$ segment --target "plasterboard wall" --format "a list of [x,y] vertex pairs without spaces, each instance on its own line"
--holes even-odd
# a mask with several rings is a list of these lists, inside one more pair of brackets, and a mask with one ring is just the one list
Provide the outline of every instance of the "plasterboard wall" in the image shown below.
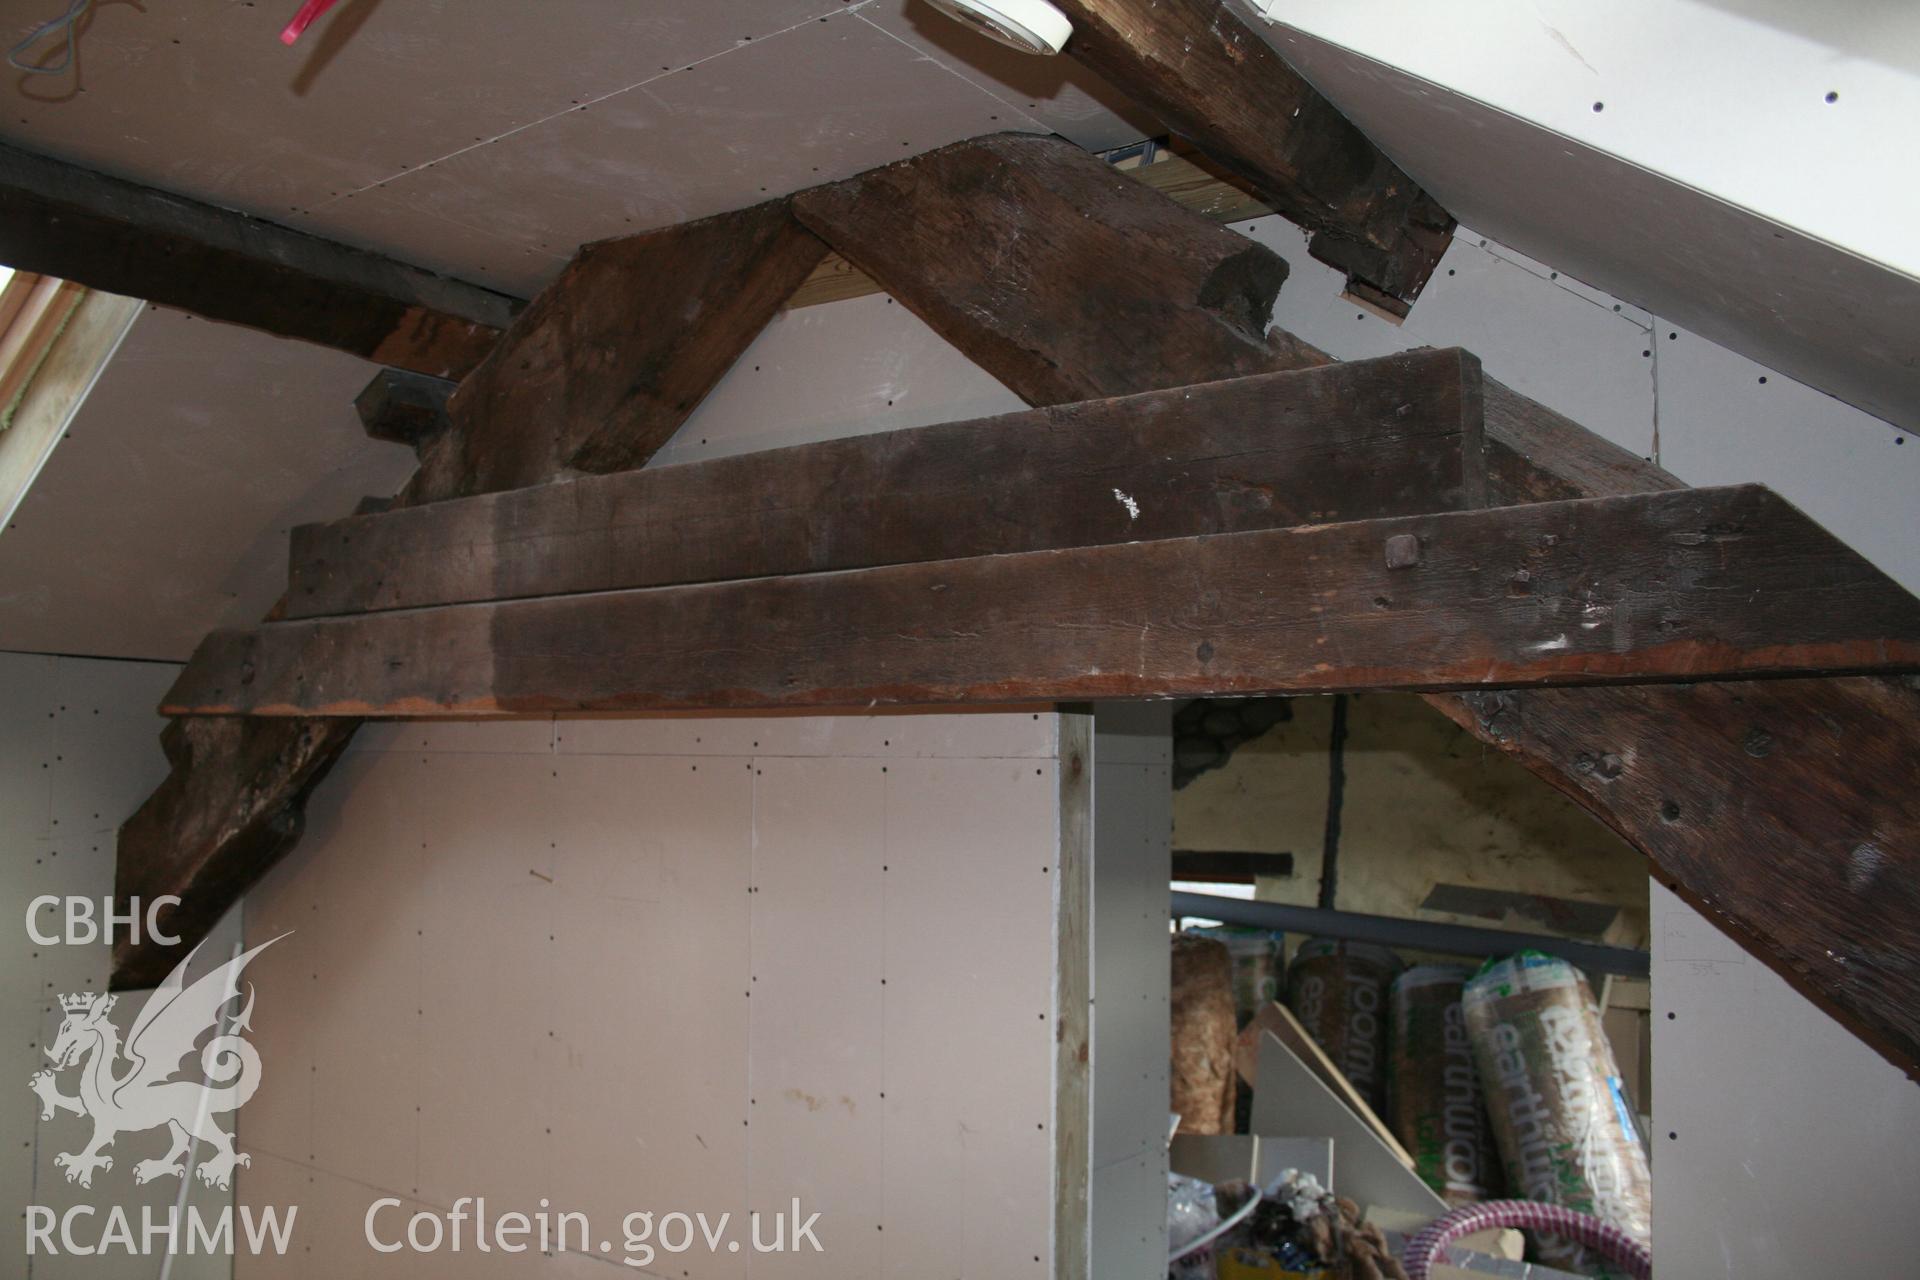
[[[592,1255],[629,1257],[619,1225],[631,1211],[724,1213],[775,1212],[797,1197],[819,1220],[823,1254],[663,1253],[651,1273],[678,1276],[897,1274],[937,1265],[943,1274],[1003,1278],[1050,1275],[1053,1125],[1055,876],[1058,847],[1058,716],[1020,712],[975,715],[569,721],[369,727],[314,798],[304,844],[248,897],[249,942],[293,932],[255,963],[257,1043],[274,1070],[244,1116],[243,1203],[298,1203],[311,1223],[299,1265],[240,1259],[239,1276],[338,1276],[370,1263],[362,1219],[381,1195],[445,1212],[461,1196],[486,1196],[493,1213],[550,1203],[590,1215]],[[573,1257],[458,1258],[463,1274],[568,1275],[589,1264]],[[444,1275],[450,1258],[400,1253],[382,1274]]]
[[[178,670],[170,665],[95,661],[0,652],[0,925],[0,1038],[4,1088],[0,1107],[0,1271],[34,1280],[155,1280],[163,1260],[117,1252],[95,1257],[26,1255],[25,1207],[44,1206],[57,1215],[90,1205],[96,1216],[75,1220],[78,1239],[97,1242],[111,1207],[124,1207],[137,1225],[143,1206],[163,1211],[174,1203],[182,1184],[167,1178],[136,1187],[133,1165],[166,1152],[167,1135],[156,1131],[121,1134],[111,1149],[114,1166],[96,1173],[89,1189],[68,1183],[53,1158],[83,1149],[92,1132],[89,1122],[64,1112],[42,1121],[39,1100],[25,1087],[30,1077],[50,1065],[44,1053],[61,1021],[59,995],[105,989],[111,956],[106,945],[39,945],[24,927],[28,903],[41,895],[89,897],[96,903],[112,891],[115,829],[166,774],[153,707]],[[216,1280],[231,1274],[227,1259],[202,1255],[177,1259],[170,1274],[178,1280]],[[225,958],[238,934],[237,917],[229,917],[207,941],[202,954]],[[193,1182],[190,1202],[203,1213],[216,1214],[231,1197]],[[112,1017],[124,1034],[144,1001],[139,993],[121,997]],[[77,1069],[57,1075],[60,1093],[77,1093]],[[58,932],[58,912],[44,911],[38,919],[42,933]]]
[[1651,1138],[1655,1182],[1654,1251],[1661,1273],[1710,1280],[1781,1280],[1810,1275],[1912,1275],[1911,1210],[1920,1192],[1920,1087],[1865,1047],[1658,882],[1652,886],[1655,1116]]

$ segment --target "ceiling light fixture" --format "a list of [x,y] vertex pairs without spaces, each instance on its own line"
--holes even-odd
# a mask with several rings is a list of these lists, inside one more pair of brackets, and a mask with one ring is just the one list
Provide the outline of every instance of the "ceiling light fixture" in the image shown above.
[[1005,45],[1029,54],[1052,55],[1060,53],[1072,32],[1070,20],[1048,0],[928,0],[937,10]]

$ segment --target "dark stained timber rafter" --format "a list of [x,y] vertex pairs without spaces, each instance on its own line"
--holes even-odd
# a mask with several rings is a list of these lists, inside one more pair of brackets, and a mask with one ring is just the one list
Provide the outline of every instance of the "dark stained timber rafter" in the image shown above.
[[1354,292],[1402,314],[1417,297],[1451,238],[1453,220],[1222,0],[1054,0],[1075,24],[1066,52],[1133,97],[1309,232],[1311,254],[1347,273]]
[[434,443],[407,492],[408,504],[537,485],[569,471],[599,473],[639,467],[668,440],[828,250],[794,220],[785,201],[775,202],[646,234],[587,245],[452,397],[447,410],[456,427]]
[[[1458,694],[1429,694],[1430,702],[1567,793],[1655,861],[1681,891],[1842,1022],[1908,1071],[1920,1071],[1920,908],[1887,885],[1920,883],[1920,819],[1910,762],[1920,758],[1920,716],[1886,714],[1914,703],[1908,677],[1866,677],[1855,680],[1757,681],[1740,685],[1747,719],[1775,742],[1818,744],[1757,757],[1723,735],[1686,731],[1701,702],[1685,689],[1660,685],[1489,694],[1509,711],[1489,719]],[[947,162],[905,174],[883,170],[838,184],[835,206],[848,211],[823,232],[835,250],[872,271],[948,340],[1002,380],[1024,375],[1035,363],[1059,362],[1083,397],[1251,371],[1239,354],[1213,367],[1194,349],[1155,343],[1153,318],[1136,330],[1122,314],[1109,326],[1136,358],[1120,371],[1083,357],[1083,335],[1049,338],[1077,318],[1060,293],[1076,262],[1071,248],[1030,254],[1037,288],[997,294],[997,311],[948,304],[973,297],[993,278],[992,257],[1026,229],[980,170]],[[1490,378],[1485,389],[1485,440],[1493,502],[1518,503],[1678,489],[1683,482]],[[860,216],[870,186],[880,186],[873,203],[899,219],[930,211],[969,238],[927,246],[921,259],[889,253],[884,222]],[[1552,704],[1561,723],[1580,726],[1580,746],[1512,731],[1530,705]],[[1331,358],[1304,342],[1275,338],[1260,370],[1325,364]],[[1776,908],[1805,894],[1824,894],[1832,911],[1799,919]],[[955,282],[920,303],[899,291],[928,276]],[[1865,842],[1879,853],[1875,875],[1860,875],[1854,850]],[[1718,805],[1683,804],[1675,790],[1725,797]],[[1672,726],[1670,734],[1641,749],[1648,726]],[[1679,861],[1679,840],[1712,871]],[[1594,773],[1592,760],[1617,759],[1620,772]]]
[[[439,387],[383,375],[362,397],[361,409],[376,432],[411,432],[424,463],[397,505],[539,483],[578,466],[583,449],[638,466],[667,439],[780,305],[785,280],[797,284],[824,250],[799,230],[778,203],[589,248],[586,256],[619,280],[610,294],[572,271],[553,287],[582,303],[579,308],[534,305],[521,315],[484,365],[446,405],[447,427],[436,426]],[[201,937],[252,882],[298,841],[307,796],[350,741],[356,720],[175,722],[166,733],[172,770],[161,786],[120,828],[115,893],[150,900],[166,893],[183,897],[179,933],[189,944]],[[149,940],[142,946],[124,941],[116,948],[113,981],[117,987],[152,985],[171,969],[177,958]],[[547,375],[564,367],[564,388]],[[622,411],[595,416],[608,405]]]
[[[1852,1029],[1909,1070],[1920,1067],[1920,825],[1912,762],[1920,756],[1920,694],[1905,675],[1435,693],[1428,698],[1483,740],[1509,752],[1647,853],[1672,884]],[[997,138],[960,145],[795,198],[799,220],[1031,404],[1055,405],[1330,363],[1324,352],[1266,327],[1286,266],[1269,253],[1111,173],[1064,142]],[[195,915],[209,924],[295,838],[303,795],[345,742],[353,721],[203,717],[178,722],[168,736],[176,772],[122,833],[119,892],[184,892]],[[1491,380],[1484,391],[1487,486],[1496,505],[1682,491],[1680,481]],[[151,982],[172,963],[163,953],[117,955],[115,983]],[[1904,612],[1892,620],[1879,661],[1901,661],[1912,638]],[[1487,610],[1535,579],[1485,578]],[[1716,546],[1712,530],[1681,554],[1696,562]],[[1803,563],[1783,585],[1807,592]],[[1904,596],[1872,608],[1910,608]]]
[[490,351],[512,319],[517,300],[296,230],[0,144],[0,262],[205,316],[323,345],[380,363],[446,379],[464,376]]

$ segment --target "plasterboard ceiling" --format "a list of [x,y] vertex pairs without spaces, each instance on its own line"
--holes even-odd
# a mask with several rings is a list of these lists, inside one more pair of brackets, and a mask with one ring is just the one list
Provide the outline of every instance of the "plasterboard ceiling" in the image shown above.
[[1462,222],[1558,269],[1898,426],[1920,431],[1920,282],[1583,143],[1289,26],[1268,28],[1267,37],[1292,65]]
[[[21,146],[360,245],[525,297],[549,281],[580,243],[734,209],[973,136],[1007,129],[1059,133],[1092,150],[1121,146],[1159,131],[1071,59],[1034,59],[1001,48],[913,0],[344,0],[290,49],[276,39],[297,0],[167,0],[147,6],[97,5],[82,35],[77,77],[12,77],[2,133]],[[34,0],[32,15],[14,6],[15,23],[51,15],[66,0]]]
[[349,513],[362,496],[394,494],[414,468],[412,451],[366,438],[352,401],[378,369],[341,353],[150,307],[139,316],[0,538],[0,649],[183,661],[211,627],[256,623],[284,590],[287,535],[293,525]]

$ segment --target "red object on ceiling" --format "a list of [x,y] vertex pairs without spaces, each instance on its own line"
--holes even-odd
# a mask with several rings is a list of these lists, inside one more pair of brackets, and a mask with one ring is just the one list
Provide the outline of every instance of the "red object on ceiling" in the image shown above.
[[321,16],[336,3],[336,0],[306,0],[292,20],[281,33],[280,38],[283,44],[292,45],[311,23]]

